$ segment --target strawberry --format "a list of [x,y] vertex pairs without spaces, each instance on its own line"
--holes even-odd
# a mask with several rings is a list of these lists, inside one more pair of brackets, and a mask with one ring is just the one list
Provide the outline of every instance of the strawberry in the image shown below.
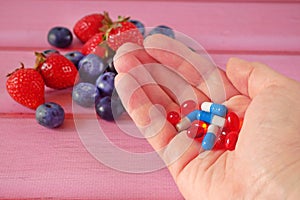
[[123,44],[127,42],[130,42],[135,43],[139,45],[142,45],[143,41],[143,36],[136,26],[132,23],[128,21],[129,17],[125,18],[120,16],[116,22],[112,22],[108,15],[108,13],[104,13],[103,27],[102,30],[106,28],[106,32],[105,37],[110,48],[114,50],[115,51]]
[[80,41],[84,43],[86,42],[97,33],[99,33],[102,26],[102,21],[104,17],[102,14],[92,14],[85,16],[78,21],[76,23],[73,28],[73,31],[74,33]]
[[37,69],[41,74],[44,80],[46,86],[55,89],[62,89],[66,88],[71,87],[75,84],[77,76],[77,70],[74,64],[69,60],[65,57],[63,55],[54,53],[55,54],[51,54],[47,57],[40,53],[36,53],[36,67]]
[[21,67],[15,71],[8,75],[8,78],[6,83],[6,87],[7,91],[12,98],[17,102],[27,107],[32,109],[36,109],[37,107],[45,102],[44,93],[44,82],[42,77],[38,72],[37,70],[30,68],[24,68],[24,64],[21,64]]
[[103,36],[104,34],[100,32],[100,33],[95,34],[95,35],[86,42],[83,46],[81,50],[82,54],[86,55],[92,53],[95,49],[103,40]]

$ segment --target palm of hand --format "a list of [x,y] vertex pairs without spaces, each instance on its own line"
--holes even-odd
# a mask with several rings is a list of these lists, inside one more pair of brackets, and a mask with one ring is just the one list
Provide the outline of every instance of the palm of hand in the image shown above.
[[[281,188],[281,185],[289,175],[299,171],[299,156],[291,157],[288,155],[297,155],[300,140],[295,137],[293,127],[289,128],[285,127],[285,123],[291,116],[283,116],[285,112],[276,112],[270,108],[286,109],[284,96],[277,96],[277,103],[267,94],[258,96],[252,100],[249,99],[249,105],[246,111],[243,127],[240,133],[238,143],[235,151],[217,152],[212,152],[203,158],[195,158],[183,169],[177,179],[179,186],[188,199],[218,199],[222,198],[229,199],[276,199],[283,194],[288,188]],[[232,97],[235,104],[245,101],[246,96],[237,95]],[[278,107],[281,103],[283,108]],[[226,102],[230,105],[230,100]]]
[[[300,143],[300,136],[294,132],[300,128],[296,120],[300,118],[299,104],[297,100],[300,96],[297,92],[300,88],[299,84],[287,79],[258,63],[250,63],[234,59],[229,62],[226,74],[221,72],[227,98],[226,105],[232,110],[244,116],[244,122],[235,151],[218,151],[210,152],[204,156],[199,154],[199,145],[195,141],[180,158],[168,166],[172,175],[184,197],[188,199],[237,199],[244,198],[248,199],[284,196],[292,189],[292,184],[281,187],[291,173],[299,172],[300,156],[296,154]],[[180,58],[175,58],[169,55],[164,55],[165,52],[154,50],[155,41],[163,39],[171,43],[172,48],[177,45],[171,39],[158,37],[148,41],[148,50],[140,49],[129,54],[119,52],[115,64],[119,72],[116,82],[122,84],[115,84],[127,110],[137,125],[143,126],[149,122],[147,115],[151,106],[158,103],[164,107],[167,111],[179,109],[172,93],[156,85],[145,86],[140,83],[145,82],[139,74],[132,73],[132,69],[138,65],[156,62],[173,67],[186,81],[179,84],[183,87],[189,86],[193,88],[199,101],[207,100],[207,87],[197,84],[193,81],[197,80],[190,65]],[[167,124],[158,135],[149,139],[150,144],[158,151],[163,147],[169,145],[179,137],[173,127]],[[151,70],[147,69],[155,81],[163,79],[158,70],[152,66]],[[170,84],[176,80],[176,73],[170,72],[165,81],[164,85]],[[139,88],[135,94],[129,97],[127,92],[123,92],[125,88]],[[137,48],[131,45],[126,45],[118,51],[126,51],[131,48]],[[168,153],[160,154],[164,160],[168,160]],[[296,109],[290,110],[288,105],[297,105]],[[170,145],[173,152],[176,145]],[[296,176],[292,183],[299,181]],[[242,68],[240,71],[235,71],[236,67]]]

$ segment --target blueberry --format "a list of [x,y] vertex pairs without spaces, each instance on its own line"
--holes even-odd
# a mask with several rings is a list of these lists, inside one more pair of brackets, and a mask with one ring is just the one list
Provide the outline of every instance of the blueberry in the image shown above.
[[129,22],[133,23],[139,30],[144,37],[145,34],[145,28],[144,24],[137,20],[130,19]]
[[102,74],[101,74],[96,81],[96,85],[99,91],[101,97],[102,96],[111,96],[113,91],[115,87],[114,86],[114,79],[116,75],[115,73],[111,72],[106,72]]
[[77,51],[71,51],[73,52],[69,52],[65,54],[65,57],[71,61],[77,68],[78,70],[78,64],[79,62],[84,56],[81,52]]
[[113,121],[119,117],[124,111],[124,108],[119,98],[117,96],[116,98],[114,97],[106,96],[102,98],[99,98],[96,100],[95,107],[97,115],[101,118],[108,121]]
[[53,46],[60,48],[65,48],[70,46],[72,42],[73,38],[73,36],[71,32],[68,28],[62,27],[53,27],[48,33],[48,42]]
[[85,82],[95,83],[96,80],[99,76],[101,74],[105,71],[107,66],[104,63],[102,59],[98,56],[94,54],[88,54],[79,61],[78,65],[79,75],[82,81]]
[[95,100],[98,98],[99,94],[99,92],[96,86],[90,83],[82,82],[74,86],[72,94],[72,99],[79,105],[85,107],[90,107],[94,105],[95,104]]
[[52,54],[55,53],[60,54],[59,51],[58,51],[54,49],[46,49],[48,50],[44,50],[42,53],[43,55],[47,57]]
[[63,124],[65,113],[63,109],[59,104],[53,102],[49,102],[47,103],[41,104],[36,110],[36,114],[35,114],[37,122],[41,125],[46,127],[49,128],[54,128],[58,127]]
[[149,35],[158,34],[163,34],[169,37],[174,38],[175,38],[175,36],[174,31],[169,27],[164,25],[160,25],[152,29],[149,33]]
[[108,72],[112,72],[116,74],[117,74],[117,72],[114,65],[113,59],[109,59],[107,62],[107,67],[106,71]]

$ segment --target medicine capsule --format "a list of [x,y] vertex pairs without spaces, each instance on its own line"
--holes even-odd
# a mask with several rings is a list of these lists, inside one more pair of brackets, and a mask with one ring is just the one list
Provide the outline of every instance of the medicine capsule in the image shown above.
[[172,111],[167,114],[167,119],[171,124],[175,126],[180,120],[180,115],[179,113],[175,111]]
[[196,122],[195,120],[187,130],[187,133],[188,137],[193,138],[199,138],[203,137],[206,132],[207,132],[207,128],[208,126],[205,122],[196,120]]
[[234,151],[238,138],[238,132],[234,131],[229,132],[226,136],[225,141],[225,146],[226,150],[232,151],[233,149]]
[[225,118],[219,116],[212,113],[203,111],[201,110],[196,110],[198,111],[194,111],[188,115],[187,114],[187,119],[188,117],[190,121],[199,120],[203,121],[207,123],[216,125],[220,127],[223,127],[225,123]]
[[185,117],[181,119],[180,122],[175,125],[175,126],[177,130],[177,131],[181,132],[179,131],[185,130],[190,127],[192,123],[189,119],[190,118]]
[[186,100],[188,101],[185,101],[181,104],[180,109],[181,116],[185,116],[191,112],[195,110],[198,110],[199,109],[198,105],[199,107],[198,103],[194,102],[196,101],[190,100]]
[[225,118],[226,120],[225,119],[224,131],[228,132],[233,131],[234,131],[238,132],[240,129],[240,120],[236,113],[232,112],[228,112],[228,113]]
[[215,144],[213,148],[213,150],[225,150],[225,141],[227,133],[223,131],[222,131],[217,138]]
[[209,102],[203,102],[201,105],[201,110],[212,113],[213,114],[223,117],[226,115],[227,111],[227,109],[225,105]]
[[220,132],[220,128],[218,126],[211,124],[208,127],[208,128],[207,132],[202,141],[202,148],[205,150],[211,150],[214,146],[217,138]]
[[209,112],[201,111],[203,110],[196,110],[190,113],[179,122],[176,126],[177,130],[180,131],[187,129],[191,124],[193,121],[198,120],[203,121],[210,124],[213,124],[219,127],[223,127],[225,123],[225,118],[213,114]]

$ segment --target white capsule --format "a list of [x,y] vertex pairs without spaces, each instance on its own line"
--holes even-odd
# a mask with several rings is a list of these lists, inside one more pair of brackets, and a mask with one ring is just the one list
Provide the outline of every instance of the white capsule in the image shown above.
[[208,128],[207,132],[202,141],[202,148],[205,150],[210,150],[214,147],[216,140],[219,135],[221,131],[221,130],[218,126],[211,124],[208,127]]
[[216,136],[220,130],[220,127],[216,126],[218,125],[210,124],[207,129],[207,132],[210,132],[215,134]]
[[196,120],[198,120],[203,121],[207,123],[217,125],[215,126],[223,127],[225,123],[225,118],[219,116],[212,113],[200,110],[195,110],[187,115],[186,117],[182,118],[182,120],[177,124],[176,125],[176,129],[179,131],[185,130],[190,127],[192,122]]
[[212,114],[217,115],[223,117],[226,115],[227,111],[227,110],[226,106],[222,105],[223,104],[218,104],[210,102],[203,102],[201,105],[201,110],[212,113]]
[[185,130],[191,126],[191,122],[188,117],[183,117],[185,118],[182,118],[180,122],[176,124],[176,128],[178,132],[179,130],[179,132],[183,130]]
[[212,117],[211,124],[212,124],[217,126],[223,128],[224,124],[225,126],[225,120],[226,122],[225,118],[221,117],[217,115],[215,115]]

